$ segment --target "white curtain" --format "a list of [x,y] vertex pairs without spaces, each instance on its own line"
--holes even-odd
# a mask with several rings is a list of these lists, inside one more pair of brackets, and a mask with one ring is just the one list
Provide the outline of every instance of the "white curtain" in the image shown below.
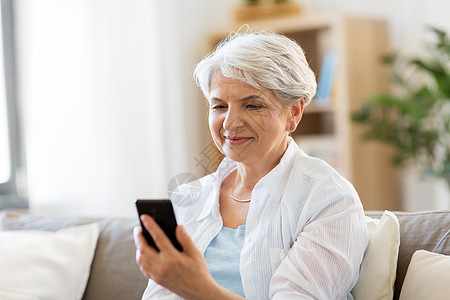
[[175,80],[168,82],[166,73],[176,69],[178,62],[163,53],[170,41],[164,32],[169,32],[161,13],[165,1],[143,0],[18,0],[14,2],[15,16],[19,99],[23,117],[28,176],[28,195],[32,211],[69,214],[130,216],[136,214],[133,202],[137,198],[155,198],[167,196],[167,182],[176,170],[186,169],[188,157],[183,130],[186,126],[182,114],[184,102],[176,74],[170,74]]

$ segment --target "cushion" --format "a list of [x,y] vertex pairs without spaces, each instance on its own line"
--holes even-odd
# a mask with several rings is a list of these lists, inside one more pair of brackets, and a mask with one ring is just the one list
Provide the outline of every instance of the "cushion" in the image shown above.
[[0,290],[0,299],[17,300],[41,300],[31,295],[26,295],[22,293],[17,293],[13,292],[3,291]]
[[[398,300],[407,269],[413,254],[418,250],[425,250],[446,255],[450,255],[450,211],[445,211],[408,212],[395,212],[400,224],[401,237],[398,261],[394,295],[394,300]],[[380,218],[383,212],[375,211],[366,211],[365,214],[373,218]]]
[[93,224],[71,227],[55,232],[31,230],[14,230],[0,231],[0,279],[0,298],[5,299],[82,299],[89,275],[91,264],[96,246],[99,233],[98,225]]
[[445,300],[449,299],[450,291],[450,256],[431,252],[424,250],[419,250],[414,253],[407,271],[400,296],[400,300],[430,299],[437,300]]
[[0,214],[0,230],[19,230],[26,229],[35,230],[56,231],[64,228],[86,224],[96,223],[99,225],[100,233],[94,258],[91,269],[90,275],[84,295],[82,300],[115,299],[140,299],[148,283],[148,279],[142,275],[135,260],[136,249],[134,244],[133,235],[133,228],[139,225],[139,221],[137,216],[128,218],[116,217],[91,217],[71,216],[49,215],[38,214],[20,210],[3,210]]
[[372,219],[366,215],[366,223],[369,235],[369,240],[360,269],[360,276],[352,292],[354,299],[362,299],[366,300],[375,299],[392,299],[394,291],[394,284],[396,276],[396,271],[398,254],[400,242],[400,232],[398,218],[391,212],[385,211],[380,219]]

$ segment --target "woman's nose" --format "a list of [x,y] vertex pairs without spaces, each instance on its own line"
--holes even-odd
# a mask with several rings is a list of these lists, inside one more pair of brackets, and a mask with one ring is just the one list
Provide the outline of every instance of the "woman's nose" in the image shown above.
[[228,131],[234,131],[244,126],[245,123],[243,117],[244,119],[243,113],[239,109],[233,108],[229,108],[226,115],[225,119],[223,123],[223,128]]

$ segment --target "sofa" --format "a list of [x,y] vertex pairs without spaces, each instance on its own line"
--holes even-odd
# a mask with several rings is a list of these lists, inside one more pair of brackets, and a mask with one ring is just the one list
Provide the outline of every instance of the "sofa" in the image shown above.
[[[140,299],[147,283],[146,279],[140,272],[135,260],[135,248],[133,238],[133,228],[139,224],[137,218],[102,218],[80,217],[48,216],[30,214],[23,211],[5,210],[0,213],[0,230],[24,230],[55,231],[75,225],[97,223],[99,230],[98,239],[87,282],[82,299],[87,300],[116,299]],[[416,250],[422,249],[441,254],[450,255],[450,211],[430,211],[413,213],[399,212],[394,212],[400,224],[400,242],[394,291],[394,299],[399,299],[400,292],[411,257]],[[383,212],[368,211],[366,215],[374,219],[382,217]]]

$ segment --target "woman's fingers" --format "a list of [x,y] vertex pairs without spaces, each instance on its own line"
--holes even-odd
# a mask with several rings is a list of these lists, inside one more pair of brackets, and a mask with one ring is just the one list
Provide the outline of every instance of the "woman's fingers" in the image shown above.
[[172,243],[165,233],[151,216],[147,215],[143,215],[142,214],[141,219],[145,227],[149,232],[153,239],[157,247],[162,251],[162,250],[170,252],[176,251],[176,250],[172,244]]
[[158,254],[157,250],[150,246],[148,244],[143,234],[141,226],[136,226],[133,231],[134,239],[135,244],[137,249],[136,252],[136,261],[139,266],[141,271],[147,278],[151,278],[152,263],[157,259]]
[[139,235],[140,235],[142,231],[142,230],[141,226],[138,226],[134,227],[133,231],[133,235],[135,246],[138,250],[140,247]]
[[142,228],[134,228],[134,234],[135,242],[137,246],[136,259],[140,267],[140,271],[148,278],[165,287],[175,293],[181,295],[188,295],[188,298],[200,298],[192,296],[198,294],[207,285],[214,285],[215,283],[210,274],[205,260],[201,252],[197,247],[187,232],[184,226],[181,225],[176,227],[176,237],[184,249],[184,252],[179,252],[172,244],[170,240],[154,220],[149,216],[142,216],[142,222],[151,235],[160,251],[160,252],[147,244],[142,232]]
[[179,225],[176,229],[176,237],[179,243],[180,243],[184,250],[188,255],[197,254],[199,251],[196,245],[191,238],[183,225]]

